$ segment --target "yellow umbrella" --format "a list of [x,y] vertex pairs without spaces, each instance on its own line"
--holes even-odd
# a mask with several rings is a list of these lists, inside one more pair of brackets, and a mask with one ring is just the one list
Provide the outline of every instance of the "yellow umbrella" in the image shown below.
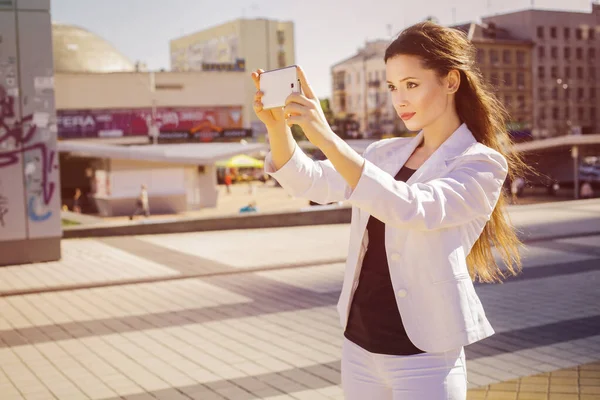
[[243,154],[241,155],[237,155],[227,160],[220,161],[215,164],[219,167],[240,168],[263,168],[265,162]]

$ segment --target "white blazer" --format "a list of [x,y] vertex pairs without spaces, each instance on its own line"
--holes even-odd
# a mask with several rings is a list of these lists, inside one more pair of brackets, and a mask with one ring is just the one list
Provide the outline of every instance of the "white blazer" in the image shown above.
[[409,338],[420,349],[427,352],[441,352],[467,345],[492,335],[494,331],[487,319],[468,272],[466,258],[490,217],[499,198],[508,169],[506,160],[501,154],[478,142],[464,123],[440,146],[406,183],[397,181],[393,178],[422,140],[422,131],[415,138],[398,138],[384,139],[371,144],[363,154],[366,160],[358,185],[352,190],[329,161],[313,161],[297,147],[291,159],[280,170],[274,171],[270,152],[265,163],[265,171],[276,179],[290,194],[319,203],[346,201],[352,205],[351,232],[343,285],[338,304],[341,325],[345,329],[353,295],[357,287],[363,258],[368,246],[367,224],[370,214],[385,223],[385,243],[392,285],[396,294],[396,302]]

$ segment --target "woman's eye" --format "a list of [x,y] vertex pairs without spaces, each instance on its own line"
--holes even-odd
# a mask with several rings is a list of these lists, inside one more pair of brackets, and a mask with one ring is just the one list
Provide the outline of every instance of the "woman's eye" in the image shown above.
[[395,88],[393,85],[389,84],[388,85],[388,90],[393,91]]
[[415,88],[418,86],[417,84],[412,82],[408,82],[407,85],[407,87],[408,89]]

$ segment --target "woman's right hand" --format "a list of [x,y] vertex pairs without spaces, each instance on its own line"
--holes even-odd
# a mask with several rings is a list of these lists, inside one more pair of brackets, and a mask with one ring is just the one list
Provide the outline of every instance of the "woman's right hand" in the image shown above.
[[283,107],[267,109],[263,109],[262,98],[263,94],[260,90],[260,76],[265,70],[259,69],[252,73],[252,77],[257,91],[254,97],[253,108],[257,116],[266,126],[268,128],[285,127],[286,123],[284,115]]

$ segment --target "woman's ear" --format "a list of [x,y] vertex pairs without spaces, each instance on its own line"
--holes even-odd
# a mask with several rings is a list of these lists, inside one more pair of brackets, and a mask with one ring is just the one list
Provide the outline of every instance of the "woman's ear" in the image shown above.
[[460,74],[458,70],[452,70],[448,73],[447,78],[447,86],[448,94],[451,94],[456,93],[460,85]]

